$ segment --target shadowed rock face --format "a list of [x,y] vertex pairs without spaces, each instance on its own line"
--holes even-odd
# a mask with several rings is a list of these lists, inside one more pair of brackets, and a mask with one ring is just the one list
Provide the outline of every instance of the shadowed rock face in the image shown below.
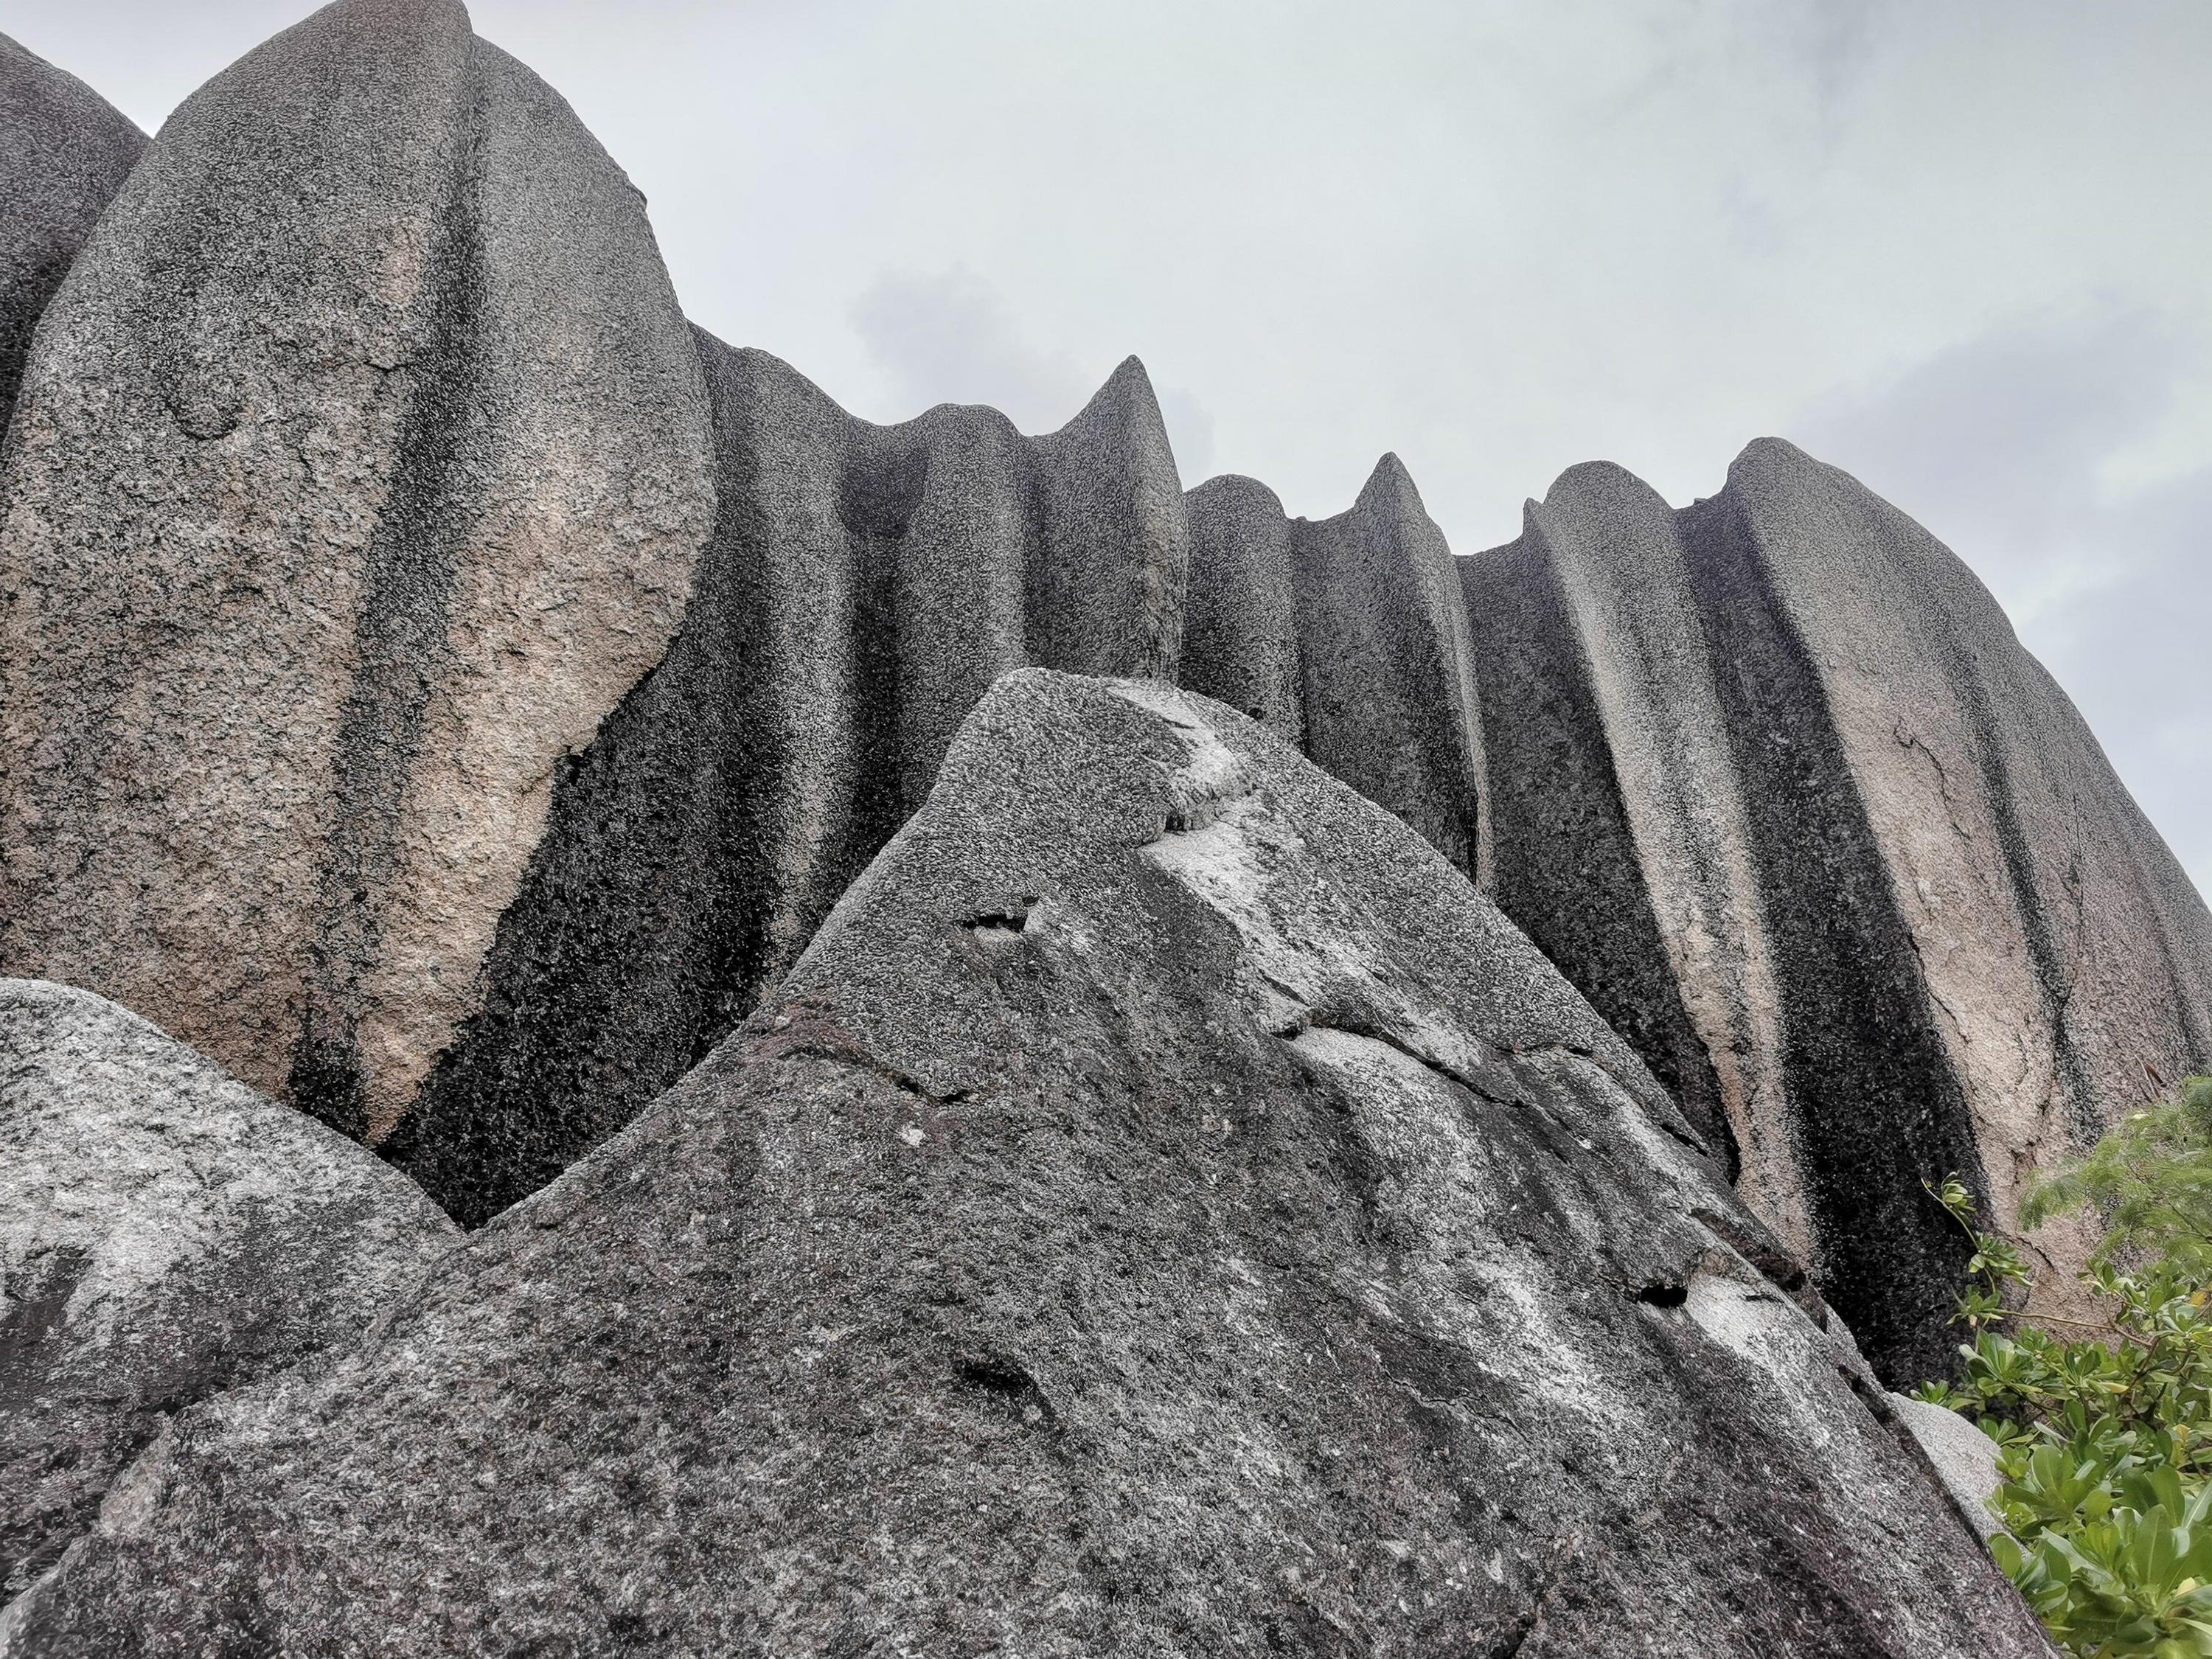
[[[557,776],[546,833],[486,963],[486,1000],[384,1149],[465,1220],[479,1221],[551,1178],[702,1059],[789,966],[847,885],[926,796],[953,732],[997,676],[1024,665],[1250,685],[1242,701],[1467,861],[1475,855],[1479,761],[1463,617],[1451,603],[1449,555],[1395,459],[1387,460],[1352,513],[1320,525],[1286,522],[1271,494],[1249,480],[1218,480],[1185,501],[1148,380],[1132,358],[1066,428],[1025,438],[994,410],[945,405],[889,429],[854,419],[781,361],[699,336],[717,427],[720,511],[681,633],[666,657]],[[1230,495],[1261,504],[1247,520],[1226,524],[1212,506]]]
[[1350,511],[1322,521],[1286,520],[1273,493],[1249,478],[1218,477],[1193,492],[1192,641],[1181,683],[1245,711],[1297,740],[1315,762],[1404,818],[1473,878],[1485,872],[1481,735],[1468,624],[1452,556],[1397,457],[1386,454]]
[[10,578],[0,622],[0,832],[7,854],[0,945],[10,970],[95,986],[348,1133],[372,1137],[390,1127],[477,995],[478,967],[543,828],[554,768],[665,653],[711,520],[710,432],[698,363],[635,191],[550,89],[471,32],[451,0],[341,0],[245,58],[179,108],[86,246],[27,365],[5,477],[0,558]]
[[0,34],[0,428],[13,406],[34,328],[94,224],[122,185],[148,142],[134,125],[83,83]]
[[460,1235],[411,1183],[339,1134],[253,1091],[136,1016],[89,993],[34,981],[0,980],[0,1593],[14,1596],[90,1523],[110,1480],[175,1411],[358,1334],[381,1301]]
[[774,1000],[628,1131],[465,1244],[349,1358],[188,1412],[112,1499],[101,1527],[10,1613],[14,1650],[54,1656],[247,1644],[289,1653],[489,1651],[1199,1653],[2043,1654],[2030,1618],[1869,1405],[1887,1409],[1848,1342],[1753,1265],[1794,1277],[1638,1062],[1510,924],[1429,845],[1233,712],[1167,688],[1026,672],[1000,681],[954,739],[928,802],[842,898]]
[[[2020,646],[1995,601],[1949,550],[1848,477],[1777,441],[1761,441],[1739,459],[1721,495],[1676,514],[1618,468],[1576,468],[1529,514],[1521,540],[1471,560],[1466,571],[1484,677],[1500,902],[1680,1091],[1690,1115],[1735,1142],[1742,1194],[1803,1255],[1885,1375],[1902,1382],[1947,1368],[1953,1340],[1944,1325],[1966,1246],[1921,1183],[1963,1170],[2008,1221],[2029,1174],[2077,1148],[2144,1093],[2212,1061],[2212,918],[2062,693]],[[2042,1294],[2064,1296],[2083,1243],[2062,1227],[2040,1238],[2054,1263]]]

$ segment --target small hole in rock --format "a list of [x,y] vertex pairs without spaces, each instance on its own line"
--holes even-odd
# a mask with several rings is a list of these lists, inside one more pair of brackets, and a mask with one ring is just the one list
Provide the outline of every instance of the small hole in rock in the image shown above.
[[1012,1395],[1021,1394],[1035,1387],[1034,1381],[1027,1371],[1012,1360],[994,1354],[963,1358],[957,1367],[963,1381],[994,1392]]
[[1646,1304],[1664,1308],[1681,1307],[1686,1301],[1687,1290],[1685,1285],[1656,1284],[1643,1286],[1635,1292],[1635,1299]]

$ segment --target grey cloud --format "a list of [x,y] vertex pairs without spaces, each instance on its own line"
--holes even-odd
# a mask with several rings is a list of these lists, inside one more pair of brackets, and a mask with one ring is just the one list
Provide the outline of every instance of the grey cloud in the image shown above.
[[1104,376],[1086,376],[1069,354],[1041,350],[1026,337],[999,290],[970,271],[957,269],[936,274],[888,272],[878,276],[852,306],[852,320],[882,378],[898,419],[939,403],[986,404],[1000,408],[1024,432],[1049,431],[1070,418]]
[[1180,387],[1161,386],[1158,392],[1163,418],[1176,456],[1180,474],[1187,486],[1194,485],[1209,476],[1215,459],[1215,427],[1212,415],[1194,394]]
[[[1108,369],[1087,375],[1069,352],[1042,350],[1025,334],[1000,289],[969,270],[958,269],[938,273],[888,272],[879,276],[853,306],[852,321],[885,386],[884,419],[903,418],[940,402],[984,404],[1000,408],[1024,432],[1051,431],[1071,417],[1104,380]],[[1213,416],[1200,399],[1182,387],[1155,384],[1164,418],[1182,477],[1193,483],[1206,477],[1215,453]]]

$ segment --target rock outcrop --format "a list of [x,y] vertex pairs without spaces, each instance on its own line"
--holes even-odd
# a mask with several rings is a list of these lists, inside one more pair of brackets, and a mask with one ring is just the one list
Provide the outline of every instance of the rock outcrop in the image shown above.
[[[1948,1368],[1963,1241],[1923,1183],[1960,1170],[2006,1221],[2025,1180],[2138,1097],[2212,1062],[2212,920],[2069,705],[1956,559],[1848,478],[1771,441],[1747,451],[1722,495],[1678,514],[1618,468],[1571,471],[1510,545],[1455,563],[1394,457],[1342,515],[1294,520],[1264,484],[1231,477],[1183,493],[1151,389],[1133,359],[1060,431],[1024,437],[993,410],[944,406],[893,428],[857,421],[782,362],[696,333],[680,318],[636,193],[550,89],[472,33],[454,0],[340,0],[229,70],[179,110],[89,238],[36,336],[0,481],[0,970],[81,983],[143,1012],[265,1091],[378,1147],[469,1224],[542,1187],[699,1063],[781,979],[847,886],[926,797],[954,731],[998,676],[1026,666],[1176,683],[1239,708],[1415,829],[1498,900],[1641,1056],[1895,1383]],[[2062,1296],[2082,1242],[2061,1228],[2039,1237]]]
[[[700,336],[719,440],[720,514],[681,635],[665,659],[557,779],[547,834],[488,961],[486,1000],[385,1150],[465,1220],[479,1221],[549,1180],[695,1065],[788,967],[847,885],[926,796],[952,733],[994,678],[1023,665],[1169,679],[1191,651],[1194,682],[1254,689],[1242,701],[1474,868],[1480,761],[1469,659],[1447,550],[1395,459],[1387,459],[1353,512],[1318,525],[1285,520],[1273,496],[1249,481],[1218,481],[1185,502],[1150,385],[1133,359],[1060,431],[1030,439],[994,410],[946,405],[889,429],[856,420],[779,360]],[[1232,532],[1208,506],[1230,487],[1265,496],[1268,515]]]
[[0,33],[0,429],[6,426],[36,325],[98,218],[120,188],[148,143],[137,127],[83,83]]
[[15,1595],[89,1524],[112,1477],[159,1431],[166,1415],[359,1334],[382,1300],[461,1236],[412,1183],[339,1134],[255,1092],[133,1014],[87,992],[39,982],[0,979],[0,1599]]
[[[1851,478],[1777,441],[1760,441],[1738,460],[1722,494],[1677,514],[1619,468],[1577,467],[1528,510],[1522,538],[1466,564],[1489,744],[1498,901],[1667,1080],[1702,1130],[1734,1141],[1744,1196],[1805,1259],[1885,1375],[1899,1383],[1947,1370],[1955,1335],[1944,1327],[1967,1246],[1922,1184],[1963,1170],[2008,1221],[2029,1175],[2080,1148],[2126,1106],[2212,1061],[2212,917],[2062,692],[2019,644],[1996,602],[1951,552]],[[2064,1292],[2081,1249],[2063,1230],[2048,1237],[2045,1294]]]
[[[774,358],[694,338],[679,318],[635,193],[551,92],[470,31],[453,0],[340,0],[230,69],[179,109],[91,244],[29,369],[0,531],[1,967],[91,986],[144,1012],[267,1091],[377,1144],[472,1220],[540,1184],[667,1086],[735,1024],[926,790],[951,732],[995,676],[1018,666],[1176,678],[1192,575],[1189,515],[1149,385],[1133,360],[1060,433],[1026,439],[993,410],[945,407],[891,429],[854,420]],[[1477,867],[1480,756],[1466,641],[1443,541],[1393,459],[1349,515],[1305,526],[1284,636],[1301,661],[1273,706],[1334,766]],[[1218,604],[1202,622],[1210,672],[1240,672]],[[1207,538],[1195,554],[1214,599],[1232,549]]]
[[1318,522],[1286,519],[1273,494],[1255,480],[1231,476],[1210,481],[1189,495],[1193,529],[1192,638],[1180,678],[1185,686],[1242,709],[1298,741],[1312,760],[1408,822],[1463,871],[1479,879],[1486,867],[1481,737],[1469,629],[1453,558],[1400,460],[1386,454],[1350,511]]
[[280,1651],[1310,1653],[2043,1655],[2032,1619],[1878,1416],[1885,1397],[1641,1064],[1498,912],[1428,844],[1231,710],[1164,687],[1024,672],[999,682],[953,741],[928,800],[841,901],[770,1003],[624,1133],[464,1244],[348,1358],[189,1411],[117,1490],[100,1527],[9,1612],[5,1650],[49,1656],[246,1645]]
[[93,234],[40,331],[21,392],[0,511],[1,960],[9,971],[91,986],[145,1014],[262,1087],[359,1136],[388,1129],[474,1002],[481,959],[539,838],[556,768],[661,656],[681,617],[713,512],[709,422],[696,358],[635,191],[550,88],[472,33],[453,0],[341,0],[243,58],[179,106]]

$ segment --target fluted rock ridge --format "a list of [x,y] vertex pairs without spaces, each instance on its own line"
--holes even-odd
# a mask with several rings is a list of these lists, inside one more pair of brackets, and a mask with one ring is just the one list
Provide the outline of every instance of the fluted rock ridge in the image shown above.
[[452,0],[341,0],[243,58],[179,107],[84,249],[37,337],[0,491],[0,744],[5,744],[0,949],[10,970],[95,987],[337,1127],[373,1138],[398,1119],[475,997],[478,963],[541,831],[554,767],[659,657],[679,621],[712,512],[708,420],[697,362],[635,191],[549,88],[471,33]]
[[[927,796],[952,736],[995,680],[1025,666],[1176,683],[1243,710],[1411,826],[1497,899],[1632,1046],[1899,1383],[1951,1363],[1946,1316],[1965,1249],[1923,1182],[1960,1170],[2009,1218],[2023,1182],[2139,1097],[2212,1063],[2212,919],[2070,707],[1955,557],[1850,478],[1770,440],[1747,450],[1719,496],[1679,513],[1617,467],[1571,471],[1507,546],[1455,562],[1395,456],[1340,515],[1296,520],[1263,483],[1224,477],[1184,493],[1147,379],[1133,358],[1059,432],[1027,437],[993,410],[945,406],[888,428],[855,419],[785,363],[696,333],[680,317],[635,191],[552,92],[473,33],[453,0],[340,0],[230,69],[178,111],[89,236],[35,334],[0,482],[0,971],[63,979],[120,999],[275,1094],[374,1144],[471,1224],[544,1185],[701,1061],[781,980],[851,882]],[[2083,1242],[2063,1229],[2039,1237],[2062,1295]]]
[[[1887,1376],[1901,1382],[1946,1370],[1954,1338],[1944,1326],[1966,1249],[1923,1183],[1965,1172],[2008,1222],[2030,1175],[2081,1148],[2126,1107],[2212,1060],[2212,917],[2062,692],[2019,644],[1997,605],[1949,550],[1846,475],[1777,440],[1760,440],[1734,464],[1726,489],[1677,514],[1619,468],[1575,468],[1529,510],[1522,538],[1467,565],[1490,736],[1498,900],[1674,1086],[1693,1119],[1735,1146],[1744,1195],[1799,1250]],[[2065,1297],[2085,1242],[2064,1224],[2038,1239],[2050,1263],[2040,1295]]]
[[1274,494],[1255,481],[1231,475],[1207,482],[1189,495],[1193,529],[1192,636],[1181,683],[1246,711],[1295,739],[1324,769],[1401,816],[1470,876],[1480,879],[1486,866],[1482,744],[1471,640],[1453,559],[1401,461],[1384,455],[1351,510],[1323,520],[1287,520]]
[[[921,804],[955,730],[999,676],[1024,666],[1161,678],[1273,677],[1263,715],[1465,860],[1475,853],[1478,750],[1464,624],[1455,607],[1436,603],[1451,580],[1448,551],[1395,459],[1387,460],[1353,512],[1317,526],[1285,520],[1273,496],[1249,481],[1218,481],[1185,501],[1150,382],[1133,358],[1067,426],[1039,438],[1019,434],[995,410],[940,405],[907,423],[878,428],[848,414],[774,356],[698,336],[717,431],[719,513],[682,632],[657,669],[562,770],[546,834],[487,962],[484,1008],[464,1032],[385,1150],[460,1215],[480,1220],[558,1173],[702,1058],[795,958],[851,879]],[[1205,504],[1225,488],[1267,496],[1273,519],[1258,526],[1262,544],[1298,543],[1261,599],[1277,631],[1264,640],[1237,625],[1227,590],[1255,556],[1219,536]],[[1182,662],[1187,648],[1205,653],[1195,677]],[[1366,583],[1356,606],[1334,596]]]
[[954,738],[927,801],[841,900],[771,1002],[629,1129],[450,1255],[347,1360],[198,1408],[131,1474],[125,1503],[8,1615],[20,1653],[200,1650],[241,1631],[274,1651],[1146,1654],[1413,1652],[2032,1656],[2047,1651],[2028,1612],[1880,1419],[1883,1397],[1622,1042],[1438,852],[1249,720],[1169,687],[1024,672],[999,680]]
[[126,179],[148,142],[137,127],[82,82],[0,33],[0,430],[8,423],[35,327],[95,222]]

